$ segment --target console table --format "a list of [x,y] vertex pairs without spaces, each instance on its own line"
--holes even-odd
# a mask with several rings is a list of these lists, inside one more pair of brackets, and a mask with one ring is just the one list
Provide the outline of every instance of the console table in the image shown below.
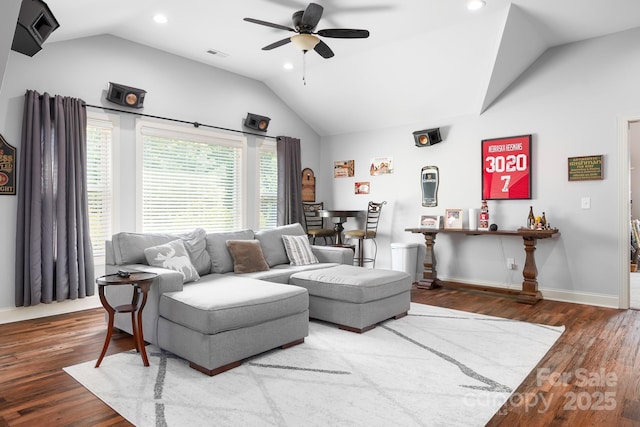
[[[454,234],[460,234],[468,236],[486,235],[522,237],[524,244],[524,248],[526,256],[523,271],[524,278],[521,290],[513,292],[519,302],[534,304],[543,298],[541,293],[538,289],[537,272],[534,253],[538,239],[549,238],[558,233],[558,229],[534,230],[523,228],[516,230],[508,230],[486,231],[463,229],[437,229],[415,228],[406,228],[405,232],[420,233],[424,235],[426,247],[426,253],[424,264],[423,278],[418,282],[417,287],[421,289],[432,289],[440,286],[442,282],[437,278],[436,263],[436,258],[434,250],[435,241],[437,233]],[[505,290],[495,287],[481,287],[470,285],[460,286],[472,289],[481,289],[496,292],[505,292]]]

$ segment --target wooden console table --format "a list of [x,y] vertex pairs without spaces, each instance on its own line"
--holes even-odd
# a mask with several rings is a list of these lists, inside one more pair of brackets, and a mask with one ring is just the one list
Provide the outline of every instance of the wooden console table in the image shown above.
[[[406,228],[405,231],[424,234],[426,249],[424,264],[423,278],[418,282],[417,287],[421,289],[431,289],[441,286],[442,282],[437,278],[436,263],[436,258],[434,250],[435,241],[437,233],[454,234],[461,234],[470,236],[481,235],[510,236],[517,236],[523,239],[526,257],[523,272],[524,279],[521,290],[513,292],[519,302],[534,304],[543,298],[541,293],[538,289],[537,272],[534,253],[538,239],[549,238],[558,233],[558,229],[536,230],[523,229],[513,230],[484,231],[463,229],[440,229]],[[472,289],[479,289],[496,292],[503,292],[507,291],[496,287],[482,287],[470,285],[460,286]]]

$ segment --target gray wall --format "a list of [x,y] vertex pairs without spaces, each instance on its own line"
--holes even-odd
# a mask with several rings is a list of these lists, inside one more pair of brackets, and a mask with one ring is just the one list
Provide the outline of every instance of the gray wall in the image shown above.
[[2,89],[2,85],[12,43],[16,24],[19,13],[21,2],[21,0],[4,0],[2,6],[2,14],[0,14],[0,90]]
[[[29,89],[80,98],[91,104],[119,107],[104,100],[109,81],[145,89],[147,93],[142,113],[208,124],[231,129],[240,129],[247,112],[262,114],[271,118],[267,134],[293,136],[301,139],[303,164],[317,170],[320,156],[318,135],[308,126],[263,83],[111,36],[99,36],[64,42],[46,44],[44,49],[31,58],[11,51],[0,99],[0,130],[7,141],[16,147],[20,156],[21,125],[25,91]],[[121,132],[119,169],[121,173],[118,217],[121,231],[135,230],[136,193],[133,184],[135,180],[135,116],[122,114],[120,118]],[[15,225],[17,196],[1,196],[0,201],[0,218],[4,219],[0,249],[0,308],[14,306]],[[247,226],[254,227],[249,217]]]
[[[384,208],[380,229],[378,267],[390,266],[389,244],[393,242],[423,242],[422,236],[405,232],[404,228],[417,226],[420,214],[444,214],[445,208],[479,208],[481,203],[481,172],[480,143],[481,139],[528,134],[533,134],[532,173],[533,200],[511,201],[489,201],[490,221],[503,229],[514,229],[524,225],[531,204],[538,215],[544,211],[549,222],[560,229],[560,237],[539,242],[536,255],[540,286],[544,294],[554,298],[617,306],[620,283],[618,247],[621,205],[628,202],[628,196],[620,195],[618,121],[621,115],[640,112],[640,45],[636,42],[640,36],[640,29],[549,49],[481,115],[459,117],[443,122],[430,122],[427,116],[423,122],[404,127],[323,138],[323,168],[330,169],[335,160],[355,159],[356,177],[332,179],[331,205],[345,209],[364,208],[368,200],[387,200],[390,204]],[[438,273],[441,278],[506,287],[520,287],[525,252],[521,239],[510,237],[471,237],[439,235],[437,239]],[[567,157],[604,155],[604,180],[569,183],[567,176]],[[419,182],[420,170],[426,164],[440,167],[439,206],[434,208],[422,208]],[[413,145],[412,131],[441,126],[444,142],[431,147],[418,148]],[[372,157],[393,156],[395,172],[391,175],[369,176],[368,165]],[[371,181],[371,194],[367,196],[353,194],[354,181]],[[506,270],[506,258],[516,258],[517,270]],[[591,209],[581,209],[581,197],[591,197]]]

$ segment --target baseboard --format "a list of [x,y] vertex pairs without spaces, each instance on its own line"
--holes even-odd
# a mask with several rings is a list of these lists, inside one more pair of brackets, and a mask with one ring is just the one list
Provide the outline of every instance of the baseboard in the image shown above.
[[[539,289],[542,293],[544,299],[556,301],[597,306],[611,308],[619,308],[620,300],[618,296],[600,294],[585,292],[567,291],[567,290],[547,288],[540,287]],[[509,294],[520,289],[520,285],[491,282],[483,282],[481,283],[464,279],[450,278],[439,278],[441,281],[459,283],[465,285],[469,288],[477,289],[477,291],[485,291],[490,292],[490,288],[495,288],[496,293]]]
[[4,309],[0,309],[0,324],[32,319],[62,314],[94,308],[102,307],[101,303],[97,295],[73,300],[68,300],[60,302],[53,302],[50,304],[39,304],[35,306],[8,308]]

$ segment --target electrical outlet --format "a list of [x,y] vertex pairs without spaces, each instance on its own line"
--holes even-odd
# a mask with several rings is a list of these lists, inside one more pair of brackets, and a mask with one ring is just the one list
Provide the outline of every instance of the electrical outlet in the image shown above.
[[582,197],[581,200],[581,208],[584,209],[590,209],[591,205],[591,202],[590,197]]
[[515,259],[513,258],[507,258],[507,269],[515,269]]

